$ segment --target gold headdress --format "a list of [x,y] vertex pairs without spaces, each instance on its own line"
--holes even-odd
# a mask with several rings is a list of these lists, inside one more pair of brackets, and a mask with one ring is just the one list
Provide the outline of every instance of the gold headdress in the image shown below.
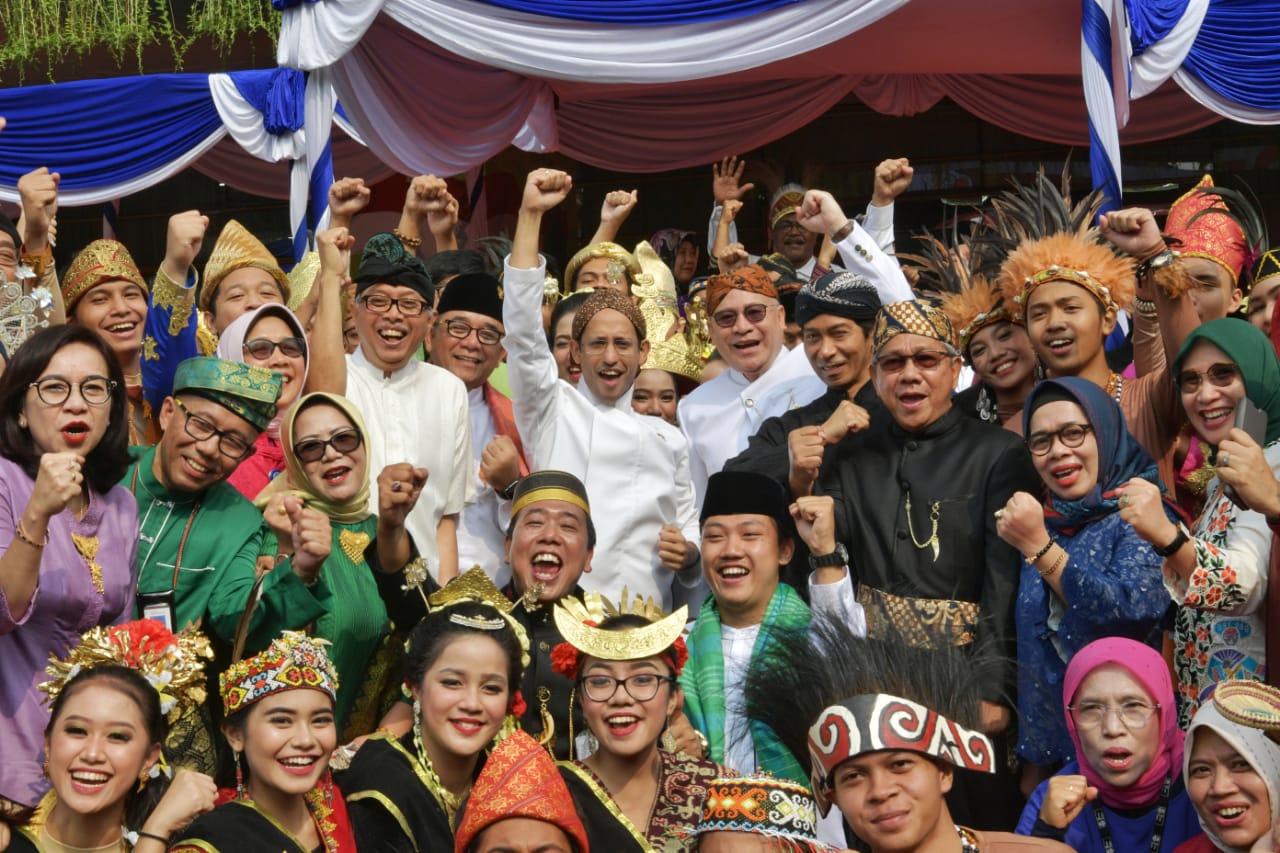
[[171,724],[176,721],[189,709],[201,705],[206,699],[204,660],[213,658],[208,639],[190,627],[175,635],[156,620],[142,619],[111,627],[97,627],[84,634],[80,644],[61,660],[52,654],[46,671],[52,679],[40,685],[50,705],[54,704],[68,682],[81,671],[111,664],[135,668],[159,693],[161,710]]
[[[552,656],[553,670],[575,679],[583,655],[614,661],[637,660],[661,654],[675,646],[674,669],[678,675],[688,657],[682,637],[689,610],[685,605],[668,616],[652,598],[644,599],[639,593],[629,605],[627,590],[624,586],[619,604],[615,606],[597,594],[588,593],[581,601],[568,595],[555,605],[554,618],[557,628],[567,642],[555,646]],[[635,628],[612,630],[595,627],[604,619],[622,615],[636,615],[648,620],[650,624]]]
[[262,270],[273,278],[280,289],[284,302],[289,302],[290,290],[289,279],[279,265],[276,259],[261,241],[236,220],[232,219],[223,227],[204,269],[204,283],[199,295],[199,308],[204,311],[212,311],[213,298],[222,281],[229,273],[242,268],[253,268]]
[[650,350],[643,367],[663,370],[699,382],[705,361],[703,353],[710,341],[703,323],[687,323],[683,331],[677,328],[680,318],[678,311],[674,275],[646,240],[637,245],[635,256],[645,273],[632,289],[645,322]]
[[[428,607],[433,612],[465,602],[479,603],[493,608],[501,619],[514,631],[522,649],[522,666],[528,668],[530,661],[530,646],[527,632],[512,616],[515,603],[502,594],[484,570],[478,565],[474,565],[471,569],[453,579],[442,588],[428,597]],[[498,630],[502,624],[496,619],[486,620],[460,616],[450,621],[482,630]]]
[[566,265],[563,278],[565,290],[562,295],[566,296],[576,290],[576,278],[581,267],[589,261],[599,258],[609,258],[617,264],[610,264],[608,277],[626,285],[623,289],[627,291],[643,271],[633,254],[629,252],[622,246],[612,242],[605,241],[591,244],[578,251]]
[[301,260],[297,262],[287,275],[289,283],[287,307],[296,312],[302,303],[311,291],[320,272],[320,258],[318,252],[311,251],[304,254]]
[[35,333],[49,326],[53,308],[53,296],[48,287],[35,287],[29,293],[24,289],[22,274],[24,268],[20,267],[18,281],[5,281],[2,272],[0,275],[0,344],[10,356]]

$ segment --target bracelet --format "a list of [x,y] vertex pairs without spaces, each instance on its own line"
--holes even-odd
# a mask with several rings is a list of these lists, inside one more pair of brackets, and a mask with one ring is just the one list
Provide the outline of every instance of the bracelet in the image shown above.
[[393,235],[405,245],[410,248],[417,249],[422,245],[422,239],[419,237],[410,237],[402,233],[398,227],[392,230]]
[[171,838],[168,836],[163,836],[143,830],[137,830],[134,834],[139,838],[147,838],[158,841],[165,845],[166,849],[170,844]]
[[840,228],[831,234],[831,238],[834,243],[838,243],[844,240],[852,233],[854,226],[854,220],[850,219]]
[[1057,574],[1066,562],[1067,556],[1067,552],[1063,550],[1047,570],[1036,569],[1043,579],[1047,579],[1051,578]]
[[1135,297],[1134,300],[1134,307],[1137,312],[1148,315],[1153,315],[1157,313],[1155,302]]
[[1040,549],[1032,556],[1023,556],[1028,564],[1034,564],[1048,552],[1055,542],[1051,539]]
[[40,550],[44,548],[49,542],[49,538],[47,530],[46,531],[43,544],[34,540],[26,534],[23,528],[22,520],[20,517],[15,526],[15,535],[23,542],[33,548]]

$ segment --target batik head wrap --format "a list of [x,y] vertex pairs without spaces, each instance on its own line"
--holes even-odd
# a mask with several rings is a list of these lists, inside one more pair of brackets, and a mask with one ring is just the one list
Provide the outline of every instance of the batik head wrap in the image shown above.
[[473,842],[489,827],[506,819],[523,818],[541,821],[557,827],[573,840],[579,853],[589,853],[589,843],[585,828],[575,808],[571,794],[549,754],[527,732],[515,731],[490,752],[461,810],[454,840],[454,853],[465,853]]
[[732,290],[740,290],[777,300],[779,294],[776,286],[766,271],[758,265],[745,265],[730,273],[713,275],[709,278],[706,290],[707,313],[712,315]]
[[796,296],[796,320],[802,327],[815,317],[823,315],[833,315],[847,318],[859,323],[871,322],[882,306],[878,292],[873,284],[865,277],[846,271],[829,273],[801,287]]
[[[1207,729],[1215,732],[1252,767],[1264,784],[1268,793],[1271,827],[1280,826],[1280,747],[1262,730],[1244,722],[1251,715],[1241,714],[1241,697],[1235,683],[1224,682],[1215,690],[1212,700],[1202,704],[1190,723],[1182,768],[1185,780],[1189,781],[1189,768],[1196,739],[1200,732]],[[1229,846],[1214,831],[1214,821],[1205,819],[1197,808],[1201,828],[1219,850],[1229,853],[1249,853],[1248,849]],[[1271,691],[1263,685],[1254,685],[1253,690]],[[1257,704],[1255,699],[1246,700],[1247,704]],[[1216,694],[1226,686],[1221,698]]]
[[817,808],[812,794],[807,788],[794,782],[762,774],[742,777],[730,776],[718,778],[708,784],[701,820],[695,831],[697,835],[723,832],[756,835],[770,839],[770,850],[782,850],[794,853],[835,853],[835,849],[817,840]]
[[1119,510],[1115,489],[1136,476],[1160,487],[1157,464],[1130,433],[1118,404],[1102,388],[1078,376],[1044,380],[1033,387],[1025,402],[1023,410],[1023,435],[1030,436],[1031,417],[1037,409],[1049,402],[1065,399],[1075,403],[1082,409],[1097,445],[1097,480],[1086,496],[1076,500],[1067,500],[1047,492],[1045,519],[1049,528],[1071,535],[1082,526]]
[[942,342],[950,353],[956,354],[954,330],[945,312],[936,304],[923,300],[908,300],[886,304],[877,312],[873,332],[873,350],[877,355],[890,340],[901,334],[915,334]]
[[580,342],[589,322],[602,310],[611,309],[623,314],[630,322],[636,331],[638,340],[644,341],[646,334],[646,321],[630,296],[609,288],[595,289],[581,305],[574,316],[571,331],[573,340]]
[[[300,499],[307,507],[318,510],[334,521],[341,523],[358,523],[371,515],[368,505],[370,492],[367,448],[368,434],[358,409],[346,397],[322,392],[314,392],[302,396],[284,418],[281,431],[281,440],[286,466],[286,476],[278,476],[267,485],[253,502],[260,509],[265,509],[274,495],[279,493]],[[332,503],[323,497],[322,491],[308,476],[293,448],[298,439],[296,424],[299,414],[311,406],[329,405],[340,411],[359,433],[366,449],[366,466],[361,475],[360,488],[347,500],[339,504]],[[360,560],[349,554],[354,563]]]
[[72,262],[62,281],[62,293],[67,315],[73,314],[76,305],[88,291],[101,284],[121,280],[137,285],[145,294],[149,294],[149,288],[127,249],[124,245],[114,240],[99,239],[92,242],[81,251]]
[[1220,197],[1202,192],[1201,189],[1214,187],[1212,176],[1205,174],[1197,185],[1182,196],[1171,206],[1166,221],[1165,232],[1178,241],[1177,250],[1182,257],[1204,258],[1214,262],[1229,272],[1233,286],[1238,283],[1249,253],[1246,237],[1239,223],[1226,212],[1225,204]]
[[415,291],[430,304],[434,297],[433,282],[422,261],[407,251],[400,240],[393,235],[385,232],[375,235],[367,241],[355,281],[355,291],[357,298],[367,289],[378,284],[406,287]]
[[[1133,809],[1147,807],[1155,802],[1167,778],[1182,766],[1184,736],[1178,727],[1176,702],[1168,666],[1160,654],[1145,644],[1125,638],[1107,638],[1092,642],[1076,653],[1068,665],[1063,682],[1063,700],[1066,725],[1075,747],[1081,771],[1090,786],[1096,787],[1104,804],[1115,809]],[[1157,725],[1161,732],[1159,749],[1150,766],[1138,780],[1128,787],[1120,788],[1111,784],[1086,761],[1070,706],[1076,701],[1081,683],[1095,670],[1107,664],[1123,667],[1141,684],[1153,703],[1160,706],[1147,725]]]
[[281,378],[277,372],[259,367],[213,357],[192,357],[181,362],[175,370],[173,394],[191,393],[206,398],[241,417],[259,431],[265,430],[276,415],[276,405],[281,392]]
[[1197,327],[1186,337],[1173,362],[1173,373],[1176,378],[1192,348],[1201,340],[1209,341],[1219,348],[1240,370],[1248,399],[1268,415],[1268,424],[1265,439],[1267,444],[1280,437],[1280,363],[1268,337],[1249,322],[1229,317],[1212,320]]
[[199,295],[199,308],[210,312],[219,286],[229,273],[244,268],[260,269],[272,277],[280,289],[283,302],[287,302],[290,296],[290,287],[288,278],[275,258],[262,242],[233,218],[223,228],[204,268],[204,282]]
[[328,641],[309,637],[301,632],[285,631],[261,653],[234,663],[219,676],[219,685],[224,707],[224,715],[228,717],[275,693],[297,689],[313,689],[323,692],[336,702],[336,692],[339,686],[338,675],[325,650]]

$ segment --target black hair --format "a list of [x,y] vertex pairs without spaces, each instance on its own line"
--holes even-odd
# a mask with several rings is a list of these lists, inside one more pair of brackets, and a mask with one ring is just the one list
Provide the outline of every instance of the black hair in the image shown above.
[[575,292],[561,299],[553,308],[547,333],[548,347],[554,351],[555,328],[566,314],[575,314],[590,294],[586,292]]
[[[45,732],[46,740],[53,736],[55,726],[67,702],[81,690],[94,684],[103,684],[131,699],[138,708],[142,717],[148,745],[161,744],[162,748],[168,733],[168,723],[162,711],[158,692],[137,669],[119,664],[104,664],[82,670],[67,681],[52,706]],[[131,787],[125,798],[125,825],[132,828],[140,828],[168,788],[169,781],[163,774],[149,780],[140,792]]]
[[461,275],[487,272],[486,260],[479,252],[469,250],[449,250],[438,252],[424,261],[425,268],[438,289],[443,289],[445,279]]
[[[420,685],[426,673],[454,639],[465,636],[477,635],[490,638],[499,644],[507,658],[509,691],[513,694],[520,689],[524,670],[522,645],[512,625],[491,605],[473,601],[464,601],[428,613],[412,630],[406,645],[404,671],[411,685]],[[455,616],[470,620],[502,620],[502,627],[491,630],[477,627],[453,620]]]
[[128,402],[123,373],[115,354],[98,335],[86,327],[74,323],[47,328],[35,334],[13,353],[0,380],[0,455],[19,465],[32,480],[38,475],[41,452],[36,448],[29,429],[19,425],[19,418],[30,385],[39,379],[57,352],[72,344],[83,344],[99,352],[107,367],[107,376],[114,384],[109,403],[109,422],[101,440],[86,456],[83,472],[86,483],[100,494],[105,494],[122,479],[131,461],[128,452],[129,421]]
[[[487,832],[495,825],[507,818],[502,818],[491,823],[474,836],[466,849],[466,853],[478,853],[482,848],[482,841]],[[560,825],[551,821],[543,821],[562,831],[567,841],[570,853],[583,853],[576,839]],[[540,818],[533,818],[525,815],[515,814],[508,817],[515,817],[538,820]],[[586,820],[578,809],[575,802],[574,807],[585,826]]]

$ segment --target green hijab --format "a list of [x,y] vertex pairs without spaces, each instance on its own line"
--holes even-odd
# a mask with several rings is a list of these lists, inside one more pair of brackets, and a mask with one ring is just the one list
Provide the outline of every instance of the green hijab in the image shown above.
[[286,473],[276,477],[259,495],[254,504],[264,510],[272,496],[282,491],[288,496],[299,497],[306,506],[322,512],[332,520],[342,523],[358,523],[371,515],[368,506],[370,489],[367,462],[359,491],[349,500],[340,505],[327,502],[320,491],[307,477],[302,465],[294,454],[293,447],[296,440],[295,425],[299,413],[313,405],[330,405],[340,410],[358,431],[366,443],[368,434],[359,412],[349,400],[336,394],[314,392],[302,396],[285,417],[281,430],[281,438],[286,464]]
[[1248,399],[1268,415],[1266,439],[1268,444],[1280,437],[1280,360],[1268,337],[1248,321],[1228,317],[1209,321],[1196,328],[1186,337],[1173,362],[1173,373],[1176,377],[1189,353],[1196,343],[1202,340],[1212,343],[1230,358],[1241,371]]

